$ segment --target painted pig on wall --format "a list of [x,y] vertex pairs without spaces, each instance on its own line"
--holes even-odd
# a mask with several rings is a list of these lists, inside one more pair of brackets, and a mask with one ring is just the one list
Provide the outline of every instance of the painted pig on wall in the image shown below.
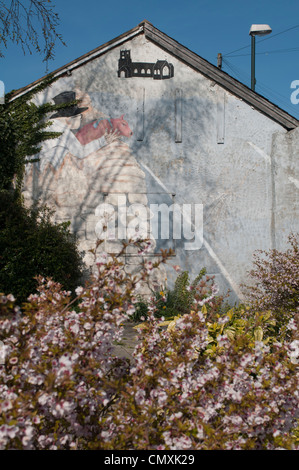
[[98,139],[106,134],[110,134],[114,133],[115,135],[128,137],[132,136],[133,133],[128,124],[126,120],[124,120],[124,114],[120,118],[100,119],[91,122],[87,124],[80,128],[78,132],[76,133],[76,137],[83,146],[94,140]]

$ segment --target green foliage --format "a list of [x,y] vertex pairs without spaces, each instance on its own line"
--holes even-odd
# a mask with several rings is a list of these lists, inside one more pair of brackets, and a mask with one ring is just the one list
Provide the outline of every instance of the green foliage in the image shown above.
[[14,187],[20,199],[21,189],[26,162],[36,161],[33,157],[39,152],[43,141],[58,137],[60,133],[48,131],[47,129],[51,123],[46,120],[47,114],[59,108],[59,106],[47,103],[39,106],[35,105],[32,101],[33,96],[52,84],[55,79],[50,76],[32,91],[13,100],[13,91],[5,96],[5,104],[0,106],[0,191],[6,190],[10,190]]
[[40,150],[43,141],[56,138],[61,134],[47,130],[51,123],[47,119],[48,114],[70,105],[54,105],[47,103],[37,106],[33,101],[35,95],[51,85],[56,79],[49,75],[46,79],[32,90],[15,99],[13,92],[5,96],[5,104],[0,106],[0,290],[13,293],[19,302],[24,301],[30,293],[34,292],[36,285],[35,276],[40,275],[52,277],[67,289],[74,289],[82,274],[82,261],[77,248],[75,238],[70,234],[67,224],[54,225],[51,221],[51,213],[45,208],[36,207],[29,210],[24,208],[22,204],[21,190],[25,169],[25,165],[37,161],[36,155]]
[[172,316],[178,314],[179,312],[182,314],[189,313],[191,306],[193,302],[197,287],[199,283],[202,279],[206,273],[206,269],[204,267],[193,281],[194,282],[190,283],[189,275],[187,271],[182,272],[176,279],[173,291],[169,291],[167,296],[166,303],[166,307],[168,311],[167,317],[169,313]]
[[48,209],[37,207],[29,210],[23,207],[21,203],[16,201],[14,197],[7,192],[0,192],[0,292],[8,292],[13,294],[19,302],[24,301],[30,293],[34,293],[36,286],[35,276],[39,275],[52,277],[63,285],[65,289],[72,290],[77,287],[79,280],[82,275],[82,260],[77,248],[75,238],[70,232],[67,223],[54,225],[51,221],[51,213]]
[[253,348],[256,341],[261,342],[266,345],[271,345],[279,339],[283,339],[274,315],[271,311],[257,312],[249,305],[240,305],[229,309],[225,315],[217,313],[217,311],[208,314],[207,310],[204,306],[202,310],[206,318],[209,335],[208,338],[208,344],[206,352],[210,355],[216,355],[219,351],[219,338],[226,336],[230,341],[234,341],[243,336],[247,338],[248,344]]
[[134,312],[130,317],[130,319],[134,322],[138,322],[147,319],[148,315],[148,303],[145,299],[140,296],[138,296],[137,301],[134,305],[135,308]]
[[[189,274],[185,271],[178,275],[172,290],[159,291],[154,292],[155,302],[155,317],[158,318],[164,317],[167,319],[175,317],[175,316],[189,313],[196,295],[200,292],[203,299],[210,290],[208,283],[212,278],[207,277],[203,282],[203,279],[206,274],[206,270],[204,267],[191,283],[190,281]],[[146,300],[139,298],[135,305],[135,312],[131,319],[134,321],[139,321],[147,318],[149,304]]]

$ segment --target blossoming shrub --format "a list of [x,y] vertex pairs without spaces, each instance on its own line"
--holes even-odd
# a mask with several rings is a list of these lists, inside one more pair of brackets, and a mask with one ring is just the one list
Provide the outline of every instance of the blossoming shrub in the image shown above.
[[[5,365],[0,367],[0,448],[32,449],[83,448],[97,437],[100,431],[100,421],[106,410],[114,399],[116,393],[120,393],[125,382],[126,361],[113,357],[112,350],[113,342],[120,339],[122,331],[121,323],[132,310],[131,298],[138,281],[125,275],[118,257],[109,258],[102,254],[98,262],[98,273],[91,284],[77,289],[77,298],[71,301],[70,292],[62,290],[61,285],[39,277],[38,293],[30,296],[21,313],[14,304],[12,296],[0,295],[0,337],[4,345]],[[75,301],[79,304],[75,311],[72,307]]]
[[[70,293],[49,279],[39,279],[38,293],[30,296],[22,313],[16,306],[12,296],[0,295],[0,338],[4,345],[5,364],[0,367],[0,449],[7,449],[265,449],[299,449],[293,432],[298,414],[298,373],[299,341],[293,334],[298,326],[294,322],[289,325],[290,333],[283,342],[267,341],[271,334],[271,322],[260,315],[249,315],[240,323],[242,312],[230,311],[224,316],[202,300],[199,294],[194,296],[191,311],[174,320],[165,327],[162,320],[155,318],[155,297],[150,304],[148,319],[139,335],[139,342],[132,361],[113,357],[113,342],[121,339],[123,321],[134,312],[135,293],[138,283],[145,280],[153,267],[145,262],[139,279],[125,274],[120,257],[102,255],[97,261],[98,271],[91,284],[76,289],[77,298],[71,301]],[[164,252],[161,262],[168,256]]]
[[[40,294],[30,298],[27,314],[21,316],[17,313],[11,317],[1,320],[1,332],[5,337],[5,370],[1,370],[1,379],[0,392],[1,396],[0,441],[0,448],[19,448],[32,449],[80,447],[80,440],[93,439],[98,430],[97,426],[99,417],[117,390],[117,374],[122,375],[125,364],[116,364],[111,355],[112,341],[117,338],[118,332],[116,328],[121,322],[120,306],[114,305],[111,312],[104,307],[105,301],[96,289],[86,292],[80,314],[65,308],[69,300],[68,293],[61,291],[60,286],[49,281],[40,286]],[[5,297],[1,297],[1,302],[6,302]]]
[[[258,340],[248,331],[238,334],[230,341],[225,334],[218,338],[217,351],[211,356],[208,348],[210,336],[204,313],[193,311],[178,319],[172,327],[162,331],[156,319],[150,318],[143,330],[136,352],[135,363],[130,370],[130,378],[107,420],[96,448],[118,449],[257,449],[294,448],[295,439],[292,434],[298,415],[298,373],[299,341],[295,340],[286,344],[274,343],[271,347]],[[225,324],[228,319],[224,318],[221,323]]]
[[299,306],[299,234],[290,234],[289,239],[290,248],[282,252],[277,250],[263,251],[257,251],[254,255],[254,267],[249,274],[254,283],[252,287],[247,289],[251,300],[258,307],[262,309],[269,309],[276,311],[281,309],[292,312],[296,311]]

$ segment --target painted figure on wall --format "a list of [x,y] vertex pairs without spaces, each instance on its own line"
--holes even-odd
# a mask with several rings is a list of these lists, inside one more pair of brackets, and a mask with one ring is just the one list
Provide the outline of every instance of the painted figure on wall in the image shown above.
[[[61,165],[67,152],[81,159],[104,147],[115,140],[119,140],[123,137],[128,138],[132,136],[133,132],[123,114],[119,117],[108,117],[93,107],[92,102],[88,94],[76,88],[76,91],[64,91],[53,98],[55,104],[69,104],[71,105],[61,109],[49,117],[52,121],[51,130],[62,133],[59,138],[47,141],[43,146],[41,165],[50,162],[56,169]],[[80,105],[72,104],[75,100],[80,100]]]
[[87,124],[80,128],[78,132],[75,133],[76,137],[82,145],[85,145],[96,139],[98,139],[107,134],[107,135],[115,133],[115,135],[128,137],[132,136],[133,133],[128,124],[124,119],[124,114],[120,118],[100,119],[91,122]]
[[[104,118],[94,119],[89,122],[83,122],[88,119],[80,120],[79,128],[75,129],[71,127],[76,121],[70,119],[66,119],[65,123],[72,131],[82,145],[86,145],[92,141],[111,134],[115,134],[115,136],[120,136],[131,137],[133,133],[129,126],[128,122],[124,118],[123,114],[120,118]],[[81,108],[76,104],[71,104],[72,102],[76,100],[76,93],[72,91],[66,91],[61,93],[53,98],[55,104],[64,104],[71,103],[68,107],[61,109],[50,118],[52,119],[57,118],[73,118],[79,115],[81,115],[91,107],[91,101],[89,100],[89,105]]]
[[[81,124],[78,130],[71,129],[76,137],[82,145],[86,145],[92,141],[100,138],[106,135],[115,133],[115,135],[128,137],[132,136],[133,133],[128,124],[124,119],[124,114],[119,118],[102,118],[94,120],[90,122]],[[52,119],[58,118],[72,118],[82,114],[89,109],[89,106],[80,108],[77,104],[71,104],[72,102],[76,100],[76,93],[73,91],[64,91],[52,99],[57,104],[65,104],[70,103],[70,106],[68,106],[57,111],[51,118]],[[72,121],[69,119],[65,122],[70,128],[72,124]]]
[[[129,144],[129,139],[134,134],[123,113],[119,117],[109,118],[96,105],[94,108],[90,95],[76,88],[76,91],[64,91],[53,98],[56,104],[71,103],[50,117],[52,121],[52,129],[61,133],[60,137],[45,142],[40,153],[40,163],[30,168],[26,175],[23,195],[26,200],[42,198],[42,202],[54,209],[58,221],[70,221],[72,230],[79,235],[79,249],[85,252],[84,262],[92,268],[94,260],[89,250],[94,248],[96,240],[100,234],[95,230],[101,223],[101,217],[97,212],[103,203],[115,208],[115,215],[119,212],[119,197],[124,197],[129,208],[142,206],[147,213],[149,212],[146,176],[135,156],[133,150]],[[124,271],[137,274],[139,265],[135,263],[134,256],[138,256],[138,247],[131,247],[126,256],[130,261],[124,265]],[[109,238],[98,248],[111,253],[117,253],[122,247],[121,240]],[[153,270],[148,285],[158,287],[165,278],[164,268]],[[128,213],[126,225],[137,233],[140,228],[138,223],[135,227],[135,213]],[[151,240],[148,255],[156,253],[156,241],[152,235],[148,219],[148,235]],[[77,99],[79,104],[71,104]]]
[[78,115],[82,113],[87,110],[88,110],[88,107],[84,107],[80,108],[77,104],[70,104],[76,100],[76,93],[73,91],[64,91],[53,98],[55,105],[61,105],[68,104],[69,102],[70,105],[64,108],[60,109],[53,115],[52,115],[50,119],[58,118],[63,117],[69,117]]

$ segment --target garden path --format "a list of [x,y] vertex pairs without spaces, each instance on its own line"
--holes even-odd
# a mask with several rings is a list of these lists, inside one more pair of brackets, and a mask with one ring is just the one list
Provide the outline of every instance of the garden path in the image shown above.
[[130,322],[125,322],[123,325],[124,328],[122,340],[118,344],[114,344],[113,351],[113,355],[118,357],[123,358],[133,359],[133,353],[134,349],[137,344],[137,331],[133,327],[137,324]]

